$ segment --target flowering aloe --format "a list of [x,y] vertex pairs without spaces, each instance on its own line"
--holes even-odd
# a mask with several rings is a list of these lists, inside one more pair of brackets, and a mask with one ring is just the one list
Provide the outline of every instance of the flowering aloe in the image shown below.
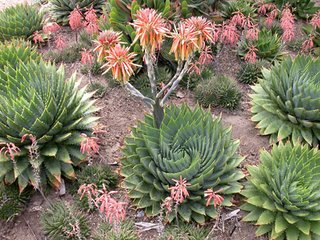
[[110,70],[111,68],[114,78],[123,83],[128,82],[130,77],[134,74],[134,67],[138,66],[140,66],[134,63],[134,57],[137,55],[129,52],[129,48],[123,47],[119,44],[118,43],[115,47],[111,48],[107,51],[106,61],[107,61],[105,65],[101,67],[107,68],[106,72]]
[[266,16],[267,12],[277,9],[277,6],[273,3],[263,3],[263,5],[262,3],[258,9],[258,12],[259,14],[264,16],[265,14]]
[[118,44],[120,43],[121,33],[110,30],[105,30],[107,31],[102,31],[97,38],[97,39],[98,40],[94,41],[95,45],[94,52],[97,52],[98,56],[98,60],[101,61],[105,58],[107,54],[106,53],[110,48],[114,47]]
[[99,146],[97,142],[98,138],[94,137],[90,137],[85,134],[81,134],[81,137],[83,137],[83,139],[80,144],[80,150],[82,154],[86,154],[85,153],[89,154],[93,154],[98,153],[99,149]]
[[265,23],[267,28],[268,27],[270,28],[273,24],[278,15],[278,9],[275,9],[273,10],[269,13],[266,15]]
[[51,22],[46,24],[43,26],[43,32],[46,34],[54,33],[59,31],[61,29],[60,25],[59,25],[55,22]]
[[164,207],[167,211],[169,213],[173,212],[172,211],[173,200],[172,197],[166,197],[164,201],[163,202],[162,207]]
[[253,25],[252,27],[247,30],[246,35],[246,39],[251,41],[255,41],[258,40],[259,34],[259,30],[258,25]]
[[77,8],[76,8],[70,13],[69,20],[69,24],[72,30],[77,30],[83,27],[84,26],[83,19],[82,15],[79,9]]
[[160,14],[159,14],[153,9],[148,8],[137,11],[133,25],[136,31],[136,36],[134,40],[135,43],[138,39],[143,49],[148,49],[152,55],[155,51],[155,50],[160,47],[164,39],[165,34],[169,32],[167,25],[165,21]]
[[294,17],[288,5],[286,5],[282,11],[282,17],[281,15],[280,25],[283,31],[283,33],[282,37],[283,41],[292,41],[294,38]]
[[[143,9],[137,11],[132,24],[136,32],[132,35],[135,35],[134,44],[130,46],[135,50],[141,48],[137,46],[139,40],[144,54],[143,58],[148,74],[151,91],[151,97],[146,97],[137,89],[129,83],[129,79],[134,73],[134,68],[138,66],[134,61],[135,53],[129,53],[129,49],[120,45],[120,34],[111,31],[101,33],[96,42],[96,46],[94,50],[98,55],[99,60],[106,59],[106,64],[102,66],[107,69],[105,72],[112,70],[113,77],[119,81],[134,95],[140,98],[152,109],[158,126],[160,125],[164,115],[164,105],[168,100],[169,96],[175,91],[183,77],[188,71],[195,71],[199,72],[197,65],[206,63],[212,61],[211,50],[207,45],[216,42],[219,38],[219,31],[218,27],[207,19],[200,17],[195,17],[184,20],[173,26],[173,32],[171,32],[171,22],[167,22],[154,9]],[[156,59],[155,51],[160,48],[162,43],[165,39],[165,37],[172,38],[172,44],[169,53],[173,53],[177,62],[177,71],[167,83],[158,92],[155,67]],[[199,61],[192,65],[196,52],[200,52],[200,56]]]
[[306,52],[304,53],[310,52],[310,51],[314,46],[314,35],[311,34],[302,44],[301,48],[302,52]]
[[207,198],[206,206],[209,206],[211,202],[212,198],[213,200],[215,210],[217,206],[221,205],[224,199],[224,198],[217,193],[220,192],[220,190],[215,192],[211,189],[207,189],[204,193],[205,198]]
[[185,24],[186,26],[196,32],[197,39],[197,43],[196,45],[202,50],[205,46],[207,41],[211,43],[217,42],[218,38],[218,37],[214,28],[215,26],[210,21],[203,17],[192,17],[187,19],[186,18]]
[[32,36],[34,37],[32,38],[34,43],[36,44],[39,43],[44,42],[44,41],[41,34],[37,31],[35,31]]
[[198,38],[197,33],[194,27],[190,27],[184,23],[179,23],[178,27],[176,28],[172,34],[173,42],[170,52],[175,54],[175,59],[184,61],[188,59],[192,53],[193,53],[198,49],[201,47],[198,44]]
[[96,23],[98,19],[97,14],[96,16],[96,11],[93,7],[92,5],[90,8],[89,7],[85,13],[85,19],[87,22],[91,22]]
[[94,56],[93,56],[91,51],[90,50],[82,49],[81,54],[81,63],[84,64],[93,64],[94,60]]
[[310,23],[313,27],[313,28],[317,29],[315,28],[320,28],[320,11],[317,12],[317,13],[312,16]]
[[254,46],[253,45],[249,47],[248,51],[244,57],[244,60],[251,63],[255,63],[257,59],[257,54],[255,53],[259,50]]
[[221,34],[220,38],[222,43],[233,45],[234,45],[239,41],[240,35],[238,34],[236,25],[231,22],[227,23],[225,23],[222,28]]
[[94,198],[96,197],[97,193],[97,187],[96,185],[91,183],[92,184],[83,184],[79,187],[78,192],[79,195],[82,195],[80,196],[80,200],[85,196],[87,197],[88,201],[89,208],[91,208],[92,204],[95,202]]
[[232,13],[234,14],[231,19],[231,21],[232,25],[239,26],[243,28],[245,27],[246,19],[246,17],[241,12],[237,11],[238,12]]
[[61,34],[59,34],[56,38],[54,42],[55,43],[55,47],[59,49],[63,49],[66,45],[65,40]]
[[106,219],[110,224],[114,223],[116,224],[124,220],[126,215],[126,209],[127,203],[125,202],[118,201],[112,197],[112,195],[118,193],[117,191],[113,191],[107,192],[107,191],[104,185],[102,190],[98,190],[98,194],[100,194],[101,195],[97,197],[95,201],[96,206],[100,209],[98,210],[105,215]]
[[175,186],[171,187],[169,187],[169,189],[171,193],[171,198],[178,204],[183,203],[184,199],[188,197],[189,195],[187,188],[187,186],[188,186],[192,185],[186,182],[188,181],[186,179],[182,179],[182,177],[181,175],[179,180],[171,179],[175,182]]
[[15,159],[15,155],[19,153],[20,152],[22,151],[13,143],[6,143],[5,146],[3,146],[0,150],[0,154],[3,154],[5,156],[9,156],[12,161],[16,160]]

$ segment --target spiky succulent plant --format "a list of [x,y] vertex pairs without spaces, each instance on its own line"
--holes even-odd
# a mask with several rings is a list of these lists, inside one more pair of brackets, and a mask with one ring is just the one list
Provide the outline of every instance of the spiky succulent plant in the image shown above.
[[263,67],[270,67],[270,63],[267,61],[258,61],[255,63],[248,63],[248,62],[242,65],[237,75],[239,82],[247,84],[253,84],[257,82],[259,78],[263,77],[262,76],[262,72],[261,71]]
[[15,184],[7,186],[0,182],[0,220],[8,221],[12,219],[23,211],[30,199],[32,193],[32,189],[30,188],[29,188],[25,191],[23,193],[19,193],[19,190],[17,185]]
[[257,49],[256,55],[259,60],[266,60],[272,62],[276,60],[281,60],[283,56],[283,53],[281,47],[281,40],[280,36],[276,33],[272,31],[265,28],[264,28],[259,32],[258,39],[258,40],[253,41],[249,41],[245,39],[244,39],[238,43],[238,53],[243,59],[249,50],[250,46],[255,46]]
[[320,91],[320,82],[319,78],[320,72],[320,60],[307,56],[298,56],[294,59],[287,57],[282,63],[278,63],[270,69],[262,69],[263,77],[256,86],[252,87],[254,91],[252,98],[252,120],[258,123],[256,128],[259,128],[262,135],[271,135],[270,141],[275,142],[290,139],[295,143],[303,141],[311,145],[317,145],[320,141],[320,103],[319,99]]
[[[21,191],[30,183],[35,186],[41,181],[42,185],[48,182],[55,187],[59,187],[62,175],[68,178],[75,179],[74,166],[78,165],[86,158],[80,151],[80,143],[83,139],[79,134],[84,133],[90,136],[92,124],[98,119],[90,114],[97,110],[93,105],[94,101],[89,100],[91,94],[85,93],[85,89],[78,90],[78,86],[75,82],[76,76],[74,75],[66,82],[62,66],[57,70],[55,66],[43,62],[37,63],[33,61],[27,64],[20,62],[15,69],[8,66],[0,71],[0,146],[8,150],[6,143],[13,143],[22,150],[14,155],[14,160],[3,151],[0,155],[0,179],[10,184],[17,180]],[[30,157],[30,150],[31,142],[28,140],[21,143],[21,137],[26,134],[32,134],[37,139],[37,154]]]
[[37,51],[35,47],[32,47],[31,43],[25,41],[21,39],[14,39],[10,41],[5,41],[4,43],[0,43],[0,69],[3,69],[4,67],[9,65],[14,68],[22,61],[23,62],[28,62],[32,61],[39,62],[41,58],[40,54]]
[[90,234],[90,230],[88,222],[86,216],[73,206],[68,205],[68,204],[61,201],[57,201],[50,204],[48,208],[42,213],[41,218],[41,224],[45,234],[52,240],[69,240],[88,239]]
[[85,9],[90,9],[88,8],[93,7],[98,13],[102,11],[103,6],[105,6],[106,2],[105,0],[49,0],[50,3],[52,7],[51,6],[51,11],[53,15],[53,17],[57,22],[61,24],[66,25],[68,24],[69,20],[68,18],[71,12],[77,7],[83,11],[85,11]]
[[242,209],[250,213],[242,220],[253,222],[259,226],[256,232],[258,236],[268,234],[270,239],[280,240],[281,239],[293,240],[302,239],[320,239],[320,195],[319,191],[320,187],[319,175],[320,171],[320,152],[317,148],[311,149],[306,145],[303,146],[299,145],[294,146],[289,143],[285,144],[280,143],[280,146],[275,145],[270,153],[263,151],[260,157],[262,163],[258,166],[250,166],[248,169],[250,174],[249,181],[242,193],[247,199]]
[[199,82],[196,88],[195,92],[195,96],[197,100],[202,106],[207,107],[211,105],[215,106],[219,106],[233,110],[237,109],[239,106],[241,97],[241,93],[236,84],[231,78],[221,75],[217,75],[205,80]]
[[19,4],[6,8],[0,12],[0,41],[9,40],[13,38],[27,38],[31,36],[35,31],[42,29],[43,19],[43,15],[36,6],[32,5],[24,4]]
[[221,189],[221,193],[225,199],[222,205],[231,205],[231,195],[240,191],[241,185],[238,181],[244,176],[237,168],[243,158],[236,154],[239,142],[231,140],[231,129],[224,129],[219,118],[212,119],[211,114],[198,107],[192,110],[187,106],[178,107],[172,105],[165,109],[165,115],[160,128],[156,127],[154,118],[150,115],[146,115],[144,121],[140,122],[137,127],[132,130],[132,135],[125,140],[124,156],[121,173],[125,177],[124,184],[129,191],[129,196],[137,207],[145,209],[147,215],[157,215],[160,211],[160,205],[166,197],[170,195],[169,187],[174,185],[173,179],[185,178],[191,185],[187,187],[190,194],[178,208],[178,215],[185,221],[193,220],[199,223],[203,223],[207,216],[212,218],[216,217],[217,212],[213,205],[205,206],[204,191],[211,187],[216,191]]

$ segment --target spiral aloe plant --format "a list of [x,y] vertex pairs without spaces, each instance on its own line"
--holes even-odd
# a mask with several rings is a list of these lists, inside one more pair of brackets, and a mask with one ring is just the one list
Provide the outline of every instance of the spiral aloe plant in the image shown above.
[[248,169],[251,176],[247,185],[242,193],[247,199],[242,209],[250,213],[242,220],[254,222],[259,226],[256,232],[257,236],[268,234],[270,239],[280,240],[281,239],[293,240],[302,239],[320,239],[320,195],[319,191],[320,187],[319,175],[320,165],[320,151],[317,149],[311,149],[306,145],[303,146],[299,145],[294,146],[288,142],[285,146],[281,142],[279,146],[275,145],[270,155],[266,150],[261,153],[261,164],[258,166],[250,166]]
[[9,40],[13,38],[27,38],[31,36],[35,31],[42,29],[43,19],[43,15],[36,6],[32,5],[24,4],[18,4],[7,8],[0,12],[0,41]]
[[269,70],[263,69],[263,77],[253,89],[255,93],[252,96],[252,120],[258,122],[257,127],[259,128],[262,135],[271,135],[271,142],[277,142],[283,140],[291,139],[295,143],[303,141],[311,145],[319,144],[320,136],[320,97],[320,93],[319,89],[320,83],[319,77],[320,59],[313,59],[309,56],[298,56],[294,60],[289,57],[283,62],[277,64]]
[[[48,181],[52,186],[59,187],[61,179],[61,175],[71,179],[75,178],[74,167],[78,165],[86,158],[80,151],[81,133],[85,133],[90,137],[92,124],[98,119],[90,114],[97,110],[93,105],[93,101],[89,100],[91,94],[85,93],[85,89],[78,90],[78,86],[75,82],[76,78],[74,74],[68,81],[65,81],[64,72],[62,67],[57,71],[55,66],[43,62],[37,63],[33,61],[26,64],[20,62],[15,69],[9,66],[5,67],[0,72],[0,146],[6,146],[7,143],[12,143],[19,147],[21,151],[16,153],[14,159],[4,154],[4,150],[0,155],[0,180],[4,180],[5,183],[10,184],[17,180],[21,191],[30,183],[35,186],[40,180],[43,185]],[[30,145],[30,141],[21,142],[21,137],[26,134],[32,134],[37,140],[38,154],[32,158],[29,155]]]
[[39,62],[41,58],[40,54],[37,52],[36,48],[31,46],[31,43],[20,39],[14,39],[10,41],[5,41],[4,43],[0,43],[0,69],[3,69],[4,67],[9,65],[14,68],[18,65],[21,61],[26,63],[32,61]]
[[222,205],[231,205],[231,195],[240,191],[241,185],[238,181],[244,176],[237,168],[243,158],[236,154],[239,142],[231,140],[231,129],[224,129],[219,118],[212,119],[211,114],[198,107],[192,110],[184,104],[182,107],[172,106],[165,109],[165,115],[160,128],[156,127],[154,118],[150,115],[146,115],[145,120],[132,130],[132,135],[126,139],[121,174],[125,177],[124,184],[129,191],[129,197],[133,198],[133,203],[139,207],[144,209],[147,215],[157,215],[160,211],[160,204],[170,194],[169,187],[174,185],[173,179],[185,178],[191,185],[187,187],[190,195],[178,208],[178,215],[185,221],[193,220],[202,224],[207,216],[212,218],[216,217],[217,212],[213,205],[205,207],[204,191],[210,188],[220,190],[225,200]]

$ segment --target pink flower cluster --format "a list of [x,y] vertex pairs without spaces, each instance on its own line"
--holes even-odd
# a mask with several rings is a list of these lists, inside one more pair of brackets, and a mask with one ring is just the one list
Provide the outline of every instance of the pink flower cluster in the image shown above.
[[126,211],[127,203],[116,200],[112,195],[119,193],[116,191],[112,191],[108,192],[104,184],[103,185],[102,189],[99,190],[95,184],[84,184],[79,187],[78,192],[80,196],[80,201],[86,195],[88,199],[89,206],[95,205],[99,210],[105,216],[107,221],[111,224],[115,223],[116,224],[124,220],[126,215]]
[[248,51],[244,57],[244,60],[250,63],[255,63],[257,59],[257,54],[256,54],[258,50],[256,47],[252,45],[253,46],[250,46]]
[[94,57],[91,50],[82,49],[81,54],[81,63],[84,64],[89,64],[89,65],[93,64],[94,60]]
[[100,140],[96,137],[90,137],[83,133],[82,132],[81,136],[83,139],[80,144],[80,150],[82,154],[86,154],[85,153],[89,154],[93,154],[98,153],[99,149],[98,140]]
[[264,3],[259,7],[258,12],[259,14],[263,16],[266,16],[265,23],[267,27],[271,27],[272,26],[275,19],[277,18],[278,14],[278,10],[275,4],[271,3]]
[[212,198],[213,199],[214,207],[215,208],[219,205],[221,205],[224,199],[223,197],[218,194],[218,192],[220,192],[223,190],[216,191],[216,192],[211,189],[209,189],[204,192],[204,195],[207,199],[206,206],[209,206],[211,202]]
[[77,7],[70,13],[69,20],[69,24],[72,30],[79,31],[81,28],[85,28],[86,32],[90,34],[98,33],[99,28],[98,25],[98,18],[95,10],[92,5],[89,9],[86,9],[86,11],[83,15],[80,9]]
[[[170,196],[166,197],[161,206],[166,209],[168,213],[172,212],[172,208],[173,204],[178,205],[182,204],[187,197],[189,196],[189,191],[188,193],[187,187],[191,185],[192,184],[187,183],[187,180],[182,178],[182,176],[181,175],[179,180],[171,179],[175,182],[175,186],[171,187],[169,187],[170,192]],[[219,191],[213,191],[212,189],[208,189],[204,192],[204,196],[206,199],[206,207],[207,207],[211,204],[212,198],[213,200],[214,208],[217,208],[217,206],[222,204],[224,198],[220,195],[218,193],[223,191],[223,189],[217,190]]]
[[189,195],[187,188],[187,186],[188,186],[192,185],[186,182],[188,181],[186,179],[182,179],[182,177],[181,175],[179,180],[171,179],[176,183],[175,186],[169,188],[169,189],[171,193],[171,198],[178,204],[179,204],[183,203],[184,199],[188,197]]
[[319,11],[313,15],[311,19],[310,24],[313,28],[313,32],[309,35],[308,39],[305,40],[302,44],[302,52],[303,52],[307,53],[311,51],[314,46],[314,42],[315,34],[316,34],[315,32],[317,28],[320,28],[320,11]]
[[6,156],[9,156],[12,161],[16,160],[15,159],[15,155],[19,153],[21,150],[13,143],[5,143],[5,146],[0,149],[0,154],[2,154]]
[[280,21],[280,25],[283,31],[282,39],[286,42],[289,42],[293,40],[295,35],[294,32],[294,16],[291,11],[291,10],[288,5],[283,8],[282,13]]

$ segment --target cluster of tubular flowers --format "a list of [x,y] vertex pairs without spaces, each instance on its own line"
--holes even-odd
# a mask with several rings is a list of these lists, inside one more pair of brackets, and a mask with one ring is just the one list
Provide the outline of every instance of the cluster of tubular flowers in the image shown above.
[[213,43],[217,42],[218,38],[219,38],[218,34],[217,29],[212,23],[205,18],[203,17],[193,17],[186,19],[185,24],[188,28],[192,29],[196,32],[197,38],[197,46],[199,46],[201,50],[205,47],[205,43],[208,42]]
[[119,44],[118,44],[106,51],[106,64],[101,67],[106,68],[108,69],[104,72],[108,72],[111,68],[113,77],[122,83],[125,83],[129,81],[130,76],[134,75],[134,67],[138,66],[140,65],[135,64],[134,61],[136,54],[128,52],[130,51],[129,47],[124,47]]
[[152,55],[155,53],[156,49],[160,48],[165,36],[169,31],[167,24],[164,18],[162,18],[161,14],[159,14],[153,9],[148,8],[137,11],[136,18],[132,24],[136,31],[136,36],[133,42],[140,41],[140,45],[142,46],[143,50],[148,49]]
[[288,5],[283,9],[282,14],[282,16],[280,22],[281,27],[283,31],[282,39],[285,41],[292,41],[294,38],[294,16],[291,11]]
[[186,25],[185,23],[181,22],[181,24],[180,22],[176,28],[175,26],[173,33],[171,34],[173,39],[172,47],[171,48],[170,53],[174,53],[176,61],[180,60],[184,61],[188,59],[190,55],[200,48],[198,44],[198,38],[197,33],[194,28]]
[[173,33],[170,34],[173,39],[172,46],[170,52],[175,54],[175,59],[184,61],[188,59],[191,54],[199,50],[203,50],[206,46],[206,42],[214,43],[218,41],[219,35],[219,30],[216,26],[206,19],[202,17],[191,17],[185,21],[178,24],[174,29]]
[[98,61],[102,61],[107,55],[107,51],[111,48],[115,47],[116,45],[120,43],[121,33],[110,30],[105,30],[100,33],[96,41],[93,42],[95,42],[95,46],[94,51],[97,52],[98,57]]
[[[219,29],[208,20],[202,17],[192,17],[182,22],[175,26],[173,32],[170,34],[169,25],[162,16],[153,9],[146,8],[138,11],[132,24],[136,31],[136,36],[133,42],[139,41],[144,51],[154,56],[156,50],[159,49],[166,36],[174,39],[169,53],[174,53],[176,61],[187,61],[194,52],[204,50],[207,42],[213,43],[219,40]],[[94,51],[98,53],[98,60],[106,60],[106,64],[102,67],[106,67],[106,72],[111,69],[114,78],[123,83],[125,83],[129,80],[130,76],[134,74],[134,68],[139,65],[134,64],[134,57],[137,55],[129,52],[129,48],[124,47],[120,45],[121,34],[110,30],[100,33],[98,38]]]

